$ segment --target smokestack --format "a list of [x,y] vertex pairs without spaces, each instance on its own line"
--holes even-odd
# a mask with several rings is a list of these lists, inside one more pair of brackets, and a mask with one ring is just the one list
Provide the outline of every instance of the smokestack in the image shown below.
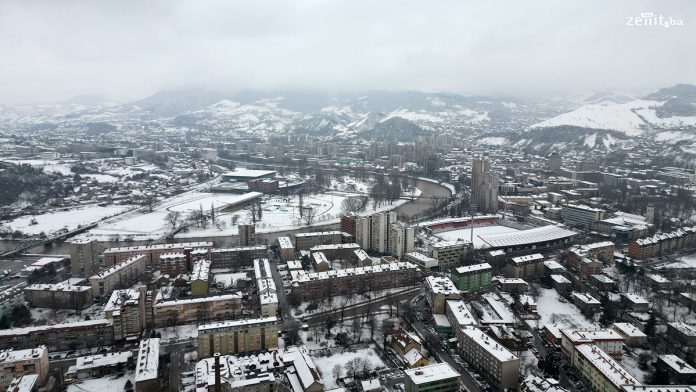
[[193,249],[191,248],[186,248],[185,247],[184,252],[186,259],[186,264],[187,272],[192,272],[192,260],[191,253]]
[[221,389],[220,358],[221,354],[218,352],[213,355],[214,359],[215,375],[215,392],[221,392],[222,388]]

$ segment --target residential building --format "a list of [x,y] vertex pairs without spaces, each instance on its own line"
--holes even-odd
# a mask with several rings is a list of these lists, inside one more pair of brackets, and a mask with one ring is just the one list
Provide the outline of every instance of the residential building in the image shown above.
[[267,255],[267,247],[264,245],[258,245],[254,246],[216,249],[211,251],[211,268],[238,268],[252,265],[254,259],[266,257]]
[[332,244],[337,244],[342,243],[342,235],[340,231],[327,231],[323,232],[295,233],[295,246],[296,250],[307,250],[317,245]]
[[520,359],[517,357],[505,347],[476,327],[465,327],[455,331],[459,344],[458,348],[460,356],[488,380],[496,390],[501,391],[507,388],[513,389],[517,389],[518,383],[520,363]]
[[91,286],[81,284],[86,282],[84,278],[72,278],[56,284],[34,284],[24,287],[24,299],[33,307],[60,309],[67,309],[82,310],[90,306],[93,303]]
[[262,317],[267,317],[276,316],[278,313],[278,304],[279,304],[275,282],[273,278],[269,261],[265,259],[254,259],[254,267],[256,283],[259,299],[261,313]]
[[38,380],[39,376],[35,374],[27,374],[13,379],[10,383],[7,390],[13,392],[34,392],[38,391]]
[[[210,259],[210,252],[213,247],[213,242],[191,242],[189,243],[181,243],[161,244],[141,246],[137,246],[113,248],[106,249],[103,253],[105,266],[112,266],[133,256],[140,254],[145,255],[147,266],[157,266],[160,262],[160,255],[164,253],[183,253],[187,255],[195,253],[196,257]],[[192,252],[198,248],[199,252]],[[186,270],[190,271],[191,266]]]
[[0,293],[0,320],[4,317],[9,317],[11,313],[13,308],[24,304],[24,300],[23,291],[25,286],[26,288],[26,283],[22,283],[10,287]]
[[136,360],[136,367],[134,379],[135,383],[135,392],[156,392],[160,391],[159,374],[160,360],[159,362],[160,344],[160,338],[141,339]]
[[433,314],[445,314],[445,302],[448,300],[457,300],[461,298],[460,291],[450,279],[446,277],[434,276],[428,276],[425,280],[425,297],[431,308]]
[[482,264],[477,264],[459,267],[452,270],[451,275],[451,279],[459,290],[470,292],[489,289],[491,285],[492,273],[492,267],[487,263],[480,263]]
[[639,295],[630,293],[621,293],[621,302],[624,307],[629,310],[633,312],[646,312],[649,310],[650,304],[647,300]]
[[491,171],[490,162],[486,160],[474,159],[472,163],[471,186],[471,204],[477,206],[479,212],[494,212],[498,210],[498,195],[499,181],[497,176]]
[[457,241],[444,241],[436,243],[432,245],[432,257],[436,259],[440,270],[442,271],[459,266],[461,263],[463,258],[469,253],[473,251],[473,247],[471,242],[462,240]]
[[561,215],[564,223],[570,226],[589,229],[597,222],[605,218],[605,210],[594,208],[583,205],[577,205],[567,204],[562,207]]
[[282,237],[278,237],[278,245],[280,261],[283,262],[287,262],[295,259],[295,248],[292,243],[289,237],[286,236]]
[[410,351],[414,349],[418,351],[422,350],[422,346],[419,338],[415,335],[402,328],[392,328],[387,331],[386,334],[385,340],[396,354],[402,357]]
[[76,239],[69,242],[70,250],[70,255],[71,277],[81,277],[85,278],[91,276],[99,269],[98,258],[100,248],[96,239]]
[[[195,376],[195,383],[198,391],[215,391],[274,392],[282,390],[290,392],[324,392],[324,383],[305,346],[291,346],[286,348],[245,356],[215,354],[212,358],[201,359],[196,365]],[[216,369],[220,371],[216,377]]]
[[682,249],[686,247],[692,247],[696,245],[696,227],[683,227],[671,232],[654,234],[654,236],[634,240],[629,243],[629,257],[639,260],[643,260],[654,257],[660,256],[666,253]]
[[198,260],[194,265],[193,270],[191,274],[191,295],[194,297],[204,297],[208,295],[209,287],[211,262],[207,260]]
[[75,380],[81,380],[89,378],[99,378],[112,375],[122,369],[126,369],[133,359],[133,353],[130,351],[125,351],[121,352],[115,352],[103,354],[97,354],[77,357],[75,365],[70,366],[65,374],[65,378],[71,378]]
[[621,361],[623,350],[623,345],[625,340],[623,336],[613,329],[561,329],[562,336],[561,347],[562,352],[568,356],[572,365],[574,347],[583,344],[591,343],[603,350],[609,355],[617,361]]
[[239,223],[238,226],[238,246],[241,247],[253,246],[256,245],[256,240],[255,223]]
[[470,310],[466,305],[465,301],[461,300],[448,300],[446,303],[446,315],[454,331],[461,328],[469,326],[477,326],[478,322]]
[[693,385],[696,384],[696,368],[690,365],[682,359],[675,355],[672,354],[658,355],[658,362],[657,366],[666,369],[669,375],[669,379],[679,384],[689,384]]
[[48,381],[49,362],[48,349],[44,346],[39,346],[35,348],[22,350],[4,349],[0,352],[0,392],[10,391],[15,392],[8,389],[13,380],[28,375],[38,375],[37,381],[38,385],[43,385]]
[[405,370],[404,385],[405,392],[457,392],[460,390],[459,383],[460,374],[455,371],[448,363],[444,362],[412,369]]
[[199,298],[167,300],[162,300],[156,301],[153,305],[153,322],[155,327],[166,327],[181,324],[228,319],[234,318],[241,314],[242,306],[242,297],[240,293],[214,296]]
[[601,302],[589,294],[585,293],[573,292],[572,296],[573,302],[583,313],[587,315],[591,315],[600,311],[601,309]]
[[691,325],[681,322],[672,322],[667,324],[667,336],[671,338],[674,341],[684,346],[691,347],[696,346],[696,326]]
[[640,385],[642,384],[604,351],[593,344],[582,344],[575,347],[573,353],[573,365],[580,373],[582,377],[587,383],[590,389],[594,391],[619,392],[624,385]]
[[324,254],[326,259],[331,260],[343,260],[353,262],[355,259],[355,251],[361,248],[359,244],[355,243],[342,243],[340,244],[336,244],[316,245],[310,249],[310,253],[313,254],[320,252]]
[[544,271],[544,258],[541,254],[537,253],[535,254],[513,257],[506,263],[505,273],[507,277],[529,279],[531,280],[543,277]]
[[290,272],[291,278],[292,291],[302,300],[321,298],[328,296],[343,295],[414,285],[420,278],[420,272],[415,264],[403,262],[343,269],[322,272],[311,272],[300,270]]
[[113,332],[114,340],[118,341],[135,339],[139,338],[141,333],[146,327],[145,295],[143,291],[131,289],[114,290],[104,308],[105,318],[113,322]]
[[414,228],[402,222],[392,223],[390,227],[388,252],[399,258],[403,257],[403,255],[414,251]]
[[327,258],[323,252],[316,252],[312,254],[312,267],[315,272],[323,272],[327,271],[331,269],[330,264]]
[[0,347],[6,348],[25,349],[42,345],[46,346],[50,351],[64,351],[113,345],[113,322],[104,318],[99,320],[79,321],[70,323],[0,330]]
[[229,321],[224,321],[198,326],[198,358],[212,357],[214,353],[228,354],[245,354],[259,352],[265,350],[274,350],[278,348],[278,337],[279,325],[276,317],[265,317],[265,318]]
[[563,295],[569,292],[572,288],[572,282],[563,275],[554,275],[556,274],[550,276],[554,288],[559,294]]
[[137,282],[145,272],[146,266],[146,260],[144,255],[135,255],[102,271],[90,277],[89,280],[92,291],[92,296],[96,298],[107,296],[115,289],[126,288]]

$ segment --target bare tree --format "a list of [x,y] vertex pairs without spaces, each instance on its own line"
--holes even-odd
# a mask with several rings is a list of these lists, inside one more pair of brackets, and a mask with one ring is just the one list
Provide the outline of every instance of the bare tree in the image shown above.
[[180,220],[180,213],[177,211],[169,211],[166,218],[169,226],[170,226],[171,230],[175,230],[179,228]]
[[340,364],[336,364],[333,368],[332,372],[334,380],[338,380],[340,378],[342,370],[342,368]]
[[306,225],[310,226],[314,221],[316,217],[317,212],[314,208],[310,207],[306,207],[303,215],[303,218],[306,224]]

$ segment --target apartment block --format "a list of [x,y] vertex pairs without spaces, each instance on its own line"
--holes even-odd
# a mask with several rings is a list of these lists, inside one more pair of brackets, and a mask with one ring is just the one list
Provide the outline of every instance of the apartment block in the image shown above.
[[561,329],[562,338],[561,345],[562,352],[570,358],[572,364],[574,348],[579,345],[591,343],[603,350],[610,356],[620,362],[623,354],[623,345],[625,341],[624,337],[613,329]]
[[159,358],[160,348],[160,338],[141,339],[136,360],[136,367],[134,379],[136,392],[160,392],[159,372],[160,364]]
[[517,357],[505,347],[476,327],[465,327],[455,331],[459,344],[459,352],[462,358],[473,367],[489,381],[496,390],[501,391],[507,388],[513,389],[517,389],[518,383],[520,364],[520,359]]
[[473,250],[473,246],[469,241],[443,241],[432,245],[432,257],[438,261],[438,266],[441,271],[459,266],[463,257],[471,251]]
[[153,321],[156,327],[165,327],[183,324],[235,318],[241,314],[242,306],[242,297],[240,293],[233,294],[177,300],[167,300],[156,302],[153,306]]
[[194,297],[204,297],[208,295],[210,275],[211,262],[207,260],[198,260],[194,265],[193,270],[191,274],[191,295]]
[[214,353],[229,354],[245,354],[258,352],[266,350],[274,350],[278,348],[278,321],[276,316],[256,319],[225,321],[198,326],[198,358],[212,357]]
[[433,314],[445,314],[445,304],[447,300],[457,300],[461,298],[460,291],[450,279],[446,277],[434,276],[428,276],[425,280],[425,297],[431,308]]
[[37,385],[44,385],[48,379],[49,364],[48,349],[44,346],[39,346],[35,348],[21,350],[5,349],[0,352],[0,392],[8,391],[9,386],[15,378],[19,378],[28,375],[38,375]]
[[334,244],[338,244],[342,243],[342,235],[340,231],[326,231],[324,232],[319,232],[299,233],[295,234],[295,248],[298,250],[307,250],[317,245]]
[[588,383],[591,390],[596,391],[619,392],[626,385],[641,385],[641,383],[620,365],[609,355],[603,350],[593,344],[582,344],[574,347],[572,365],[580,372],[583,379]]
[[[187,255],[195,253],[197,257],[210,259],[210,252],[213,247],[213,242],[192,242],[188,243],[180,243],[162,244],[143,246],[122,247],[106,249],[103,253],[105,266],[112,266],[133,256],[141,254],[145,255],[147,266],[151,265],[155,266],[159,265],[160,259],[160,255],[164,253],[183,253]],[[193,252],[195,250],[199,251]]]
[[71,277],[88,277],[94,274],[99,268],[98,257],[100,248],[97,241],[93,239],[84,239],[80,240],[73,240],[69,242],[70,249]]
[[403,255],[403,260],[417,265],[421,268],[426,271],[430,271],[438,268],[438,261],[434,258],[426,255],[419,252],[410,252]]
[[278,237],[278,243],[279,255],[281,262],[285,262],[290,261],[295,259],[295,248],[292,243],[289,237]]
[[0,330],[0,347],[19,349],[25,349],[42,345],[46,346],[50,351],[64,351],[113,345],[113,323],[109,320],[101,319],[43,326],[16,328],[5,330]]
[[541,254],[537,253],[535,254],[513,257],[506,263],[505,272],[506,277],[515,278],[519,278],[531,280],[543,277],[544,273],[544,258]]
[[573,205],[569,204],[563,206],[561,212],[562,219],[565,224],[575,227],[590,228],[597,222],[605,218],[605,210],[594,208],[583,205]]
[[271,267],[268,259],[254,259],[254,267],[256,283],[259,299],[261,313],[262,317],[267,317],[276,316],[278,313],[278,307],[279,303],[278,299],[276,286],[272,276]]
[[472,265],[464,266],[453,269],[450,276],[457,288],[462,291],[473,292],[487,289],[491,287],[492,271],[492,267],[487,263],[481,263]]
[[145,272],[146,266],[146,260],[144,255],[135,255],[100,272],[94,275],[89,278],[93,297],[97,298],[107,296],[115,289],[127,288],[137,282]]
[[257,245],[255,246],[229,248],[215,249],[211,251],[211,264],[212,268],[237,268],[252,265],[254,259],[266,257],[267,253],[267,247],[264,245]]
[[146,327],[145,293],[138,290],[129,289],[113,291],[109,299],[104,308],[105,317],[113,323],[113,334],[114,340],[119,341],[134,338],[139,338],[141,333]]
[[72,278],[65,281],[54,284],[37,284],[29,285],[24,288],[24,299],[33,307],[60,309],[67,309],[82,310],[88,307],[92,304],[92,291],[91,286],[81,285],[86,281],[81,278]]

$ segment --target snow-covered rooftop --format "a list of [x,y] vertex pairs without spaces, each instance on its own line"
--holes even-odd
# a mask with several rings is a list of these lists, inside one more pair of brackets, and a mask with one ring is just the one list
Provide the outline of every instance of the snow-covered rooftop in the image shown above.
[[404,371],[406,374],[414,383],[419,385],[452,378],[458,378],[460,375],[446,362],[439,363],[413,369],[408,369]]
[[578,234],[571,230],[557,226],[550,225],[532,229],[506,233],[487,235],[481,235],[480,238],[491,247],[502,247],[523,245],[558,240],[572,237]]
[[198,331],[204,331],[213,329],[230,328],[234,328],[242,326],[251,326],[263,324],[270,324],[277,323],[278,319],[275,317],[266,317],[264,318],[258,318],[252,319],[238,320],[224,321],[200,325],[198,328]]
[[476,327],[462,327],[462,333],[474,341],[487,352],[498,360],[498,361],[505,362],[519,359],[514,354],[501,344]]
[[594,344],[582,344],[575,347],[575,350],[603,374],[605,378],[611,382],[616,388],[620,389],[622,385],[630,384],[637,385],[641,383],[620,365],[608,354]]
[[135,383],[154,379],[158,377],[160,342],[160,338],[141,339],[138,353],[135,377]]

